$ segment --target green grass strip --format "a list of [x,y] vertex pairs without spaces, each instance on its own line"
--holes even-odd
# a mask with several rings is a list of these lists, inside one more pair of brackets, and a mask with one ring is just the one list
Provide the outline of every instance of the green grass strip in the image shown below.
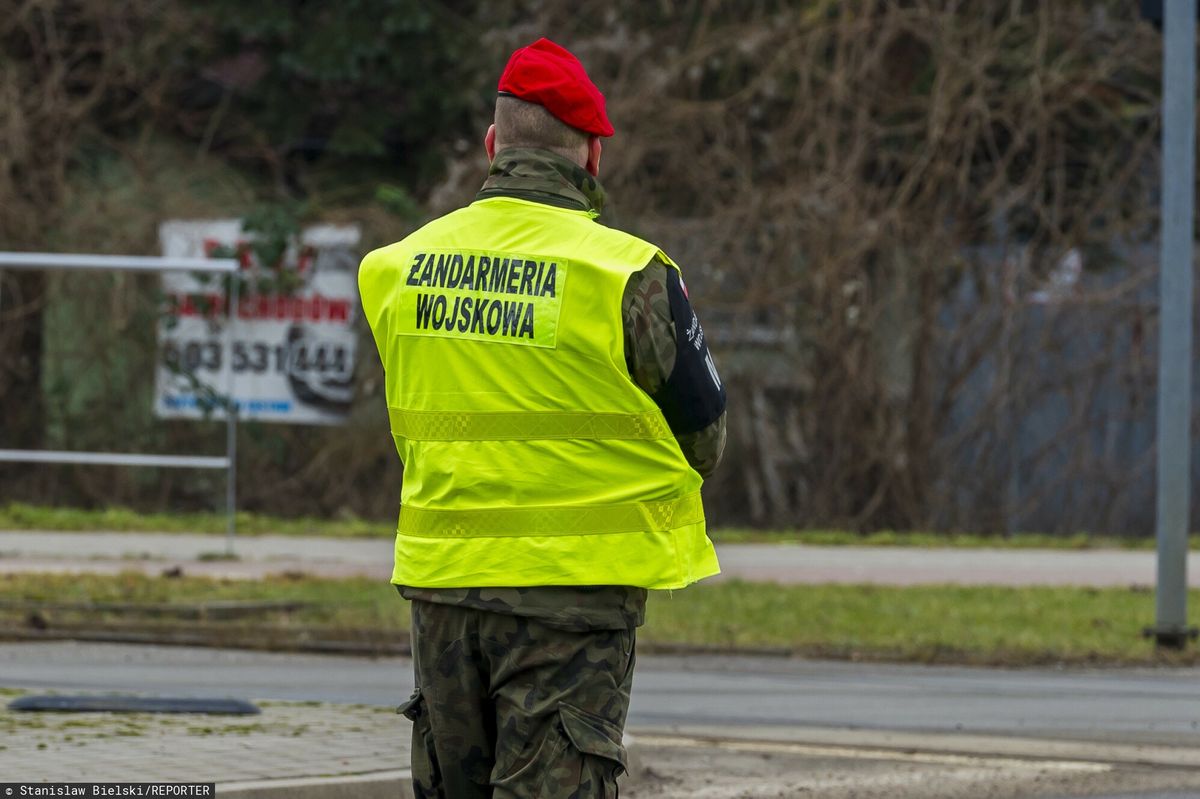
[[[1161,658],[1140,632],[1154,620],[1154,594],[1145,588],[1007,587],[826,585],[788,586],[733,581],[700,586],[654,598],[648,612],[647,638],[657,643],[703,644],[733,648],[778,647],[803,655],[835,658],[1023,666],[1048,663],[1109,664],[1200,661],[1195,655]],[[1191,591],[1192,623],[1200,619],[1200,591]]]
[[[226,533],[227,517],[220,513],[141,512],[118,507],[96,510],[9,503],[0,506],[0,530],[45,530],[78,532],[89,531],[221,534]],[[358,537],[389,536],[394,534],[396,524],[353,517],[334,519],[321,519],[305,517],[285,518],[249,512],[238,512],[236,516],[237,534],[246,536],[273,535],[340,537]]]
[[[675,592],[651,592],[647,623],[638,633],[643,646],[697,648],[720,651],[773,650],[788,654],[842,659],[1019,666],[1056,663],[1109,665],[1166,663],[1200,664],[1195,647],[1181,655],[1160,654],[1139,633],[1154,619],[1154,594],[1146,589],[927,586],[901,587],[831,585],[789,586],[731,581],[702,584]],[[189,603],[219,600],[287,600],[313,603],[309,609],[227,622],[233,626],[326,635],[341,630],[372,630],[382,637],[408,631],[409,609],[390,585],[363,579],[272,578],[258,581],[152,577],[128,572],[119,576],[23,574],[0,576],[0,593],[7,601]],[[133,614],[51,610],[37,611],[52,627],[57,621],[129,622]],[[28,625],[30,609],[0,606],[0,627]],[[1200,623],[1200,591],[1191,592],[1192,624]]]

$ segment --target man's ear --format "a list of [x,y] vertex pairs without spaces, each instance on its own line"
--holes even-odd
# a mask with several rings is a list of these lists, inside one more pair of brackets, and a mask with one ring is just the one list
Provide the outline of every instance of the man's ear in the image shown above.
[[485,135],[484,142],[485,150],[490,164],[495,158],[495,137],[496,133],[494,123],[489,128]]
[[602,146],[600,136],[593,135],[589,137],[587,162],[585,168],[594,177],[598,176]]

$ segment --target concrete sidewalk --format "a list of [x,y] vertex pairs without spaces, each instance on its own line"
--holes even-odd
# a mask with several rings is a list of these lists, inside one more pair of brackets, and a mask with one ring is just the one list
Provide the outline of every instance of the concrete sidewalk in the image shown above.
[[55,782],[216,782],[219,796],[246,799],[273,799],[287,797],[411,797],[408,722],[389,708],[311,703],[265,702],[258,716],[212,716],[191,714],[35,713],[0,710],[3,744],[0,748],[0,772],[6,781]]
[[[215,782],[217,796],[239,799],[412,799],[410,744],[411,724],[390,707],[312,702],[258,701],[261,715],[229,716],[195,714],[20,712],[5,707],[20,692],[0,690],[0,741],[0,774],[5,782]],[[632,781],[642,773],[639,747],[626,737]]]
[[[951,584],[1122,586],[1155,584],[1155,554],[1151,551],[1109,550],[1041,550],[878,547],[819,547],[792,545],[728,544],[717,546],[723,570],[721,578],[799,584],[832,583],[869,583],[887,585]],[[279,536],[242,537],[234,541],[235,560],[222,560],[226,539],[219,535],[88,532],[0,531],[0,572],[116,573],[129,570],[152,574],[177,566],[189,575],[246,578],[289,572],[328,577],[364,577],[386,581],[391,573],[392,543],[391,538],[365,539]],[[1192,587],[1200,587],[1200,552],[1189,555],[1189,579]]]

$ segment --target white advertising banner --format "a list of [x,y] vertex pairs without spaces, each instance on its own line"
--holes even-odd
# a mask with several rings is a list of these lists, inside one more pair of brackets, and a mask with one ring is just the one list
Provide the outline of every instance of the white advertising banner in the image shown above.
[[171,273],[162,276],[167,307],[160,320],[155,412],[161,418],[224,418],[223,407],[212,402],[225,396],[231,369],[239,419],[300,424],[336,424],[345,421],[352,401],[356,343],[354,323],[360,311],[356,281],[360,232],[353,226],[313,226],[302,231],[299,242],[288,247],[280,262],[269,267],[259,264],[252,248],[253,237],[234,220],[167,221],[159,227],[163,255],[187,257],[235,257],[240,261],[238,298],[231,344],[227,333],[226,276]]

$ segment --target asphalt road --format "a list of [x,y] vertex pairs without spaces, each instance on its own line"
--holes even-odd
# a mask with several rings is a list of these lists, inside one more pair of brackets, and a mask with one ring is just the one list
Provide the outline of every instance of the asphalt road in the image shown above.
[[[1120,586],[1155,584],[1155,554],[1150,551],[1106,550],[1012,550],[882,547],[827,547],[725,544],[718,547],[723,579],[737,578],[785,583],[868,583],[892,585],[938,584],[1055,585]],[[240,538],[233,544],[238,560],[213,559],[226,549],[224,536],[210,535],[88,532],[0,531],[0,572],[115,573],[130,569],[156,575],[169,566],[181,566],[186,574],[249,578],[288,571],[333,577],[361,576],[383,580],[390,578],[393,545],[390,539],[342,539],[315,537],[261,536]],[[1189,577],[1192,585],[1200,588],[1200,552],[1189,554]]]
[[[642,656],[638,661],[630,723],[637,727],[756,730],[762,736],[803,727],[1053,738],[1193,747],[1200,767],[1200,669],[1146,670],[1010,670],[808,661],[778,658]],[[406,699],[413,686],[409,659],[285,654],[195,648],[49,642],[0,644],[0,686],[58,690],[131,691],[192,696],[211,695],[389,705]]]
[[[1200,796],[1200,670],[1000,670],[820,662],[748,657],[642,657],[638,663],[630,725],[652,766],[650,778],[630,786],[633,797],[827,796],[832,797],[1044,797],[1091,796],[1177,799]],[[0,686],[64,692],[114,691],[187,696],[224,696],[392,705],[407,697],[412,688],[411,663],[405,658],[372,659],[203,649],[52,642],[0,644]]]

